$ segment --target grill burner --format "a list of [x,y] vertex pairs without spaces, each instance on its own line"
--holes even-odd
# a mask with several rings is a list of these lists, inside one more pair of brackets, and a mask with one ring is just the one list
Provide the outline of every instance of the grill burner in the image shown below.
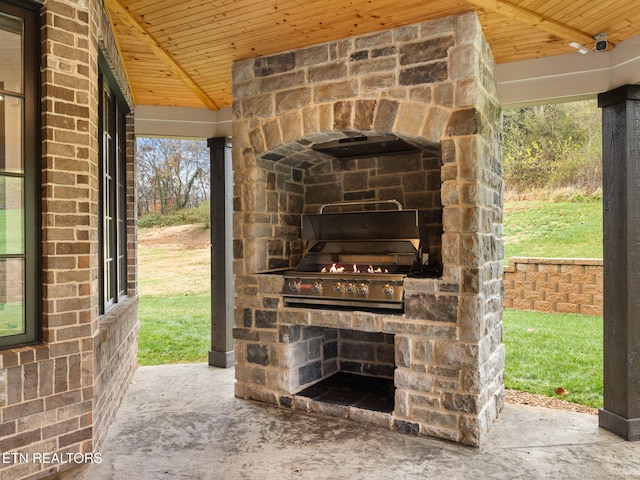
[[[347,267],[343,266],[338,266],[334,263],[329,269],[325,268],[322,268],[321,273],[363,273],[355,263],[351,270],[347,270]],[[386,269],[383,271],[381,267],[376,268],[370,265],[366,270],[366,273],[388,273],[388,270]]]
[[[308,242],[305,257],[295,271],[285,272],[283,294],[285,305],[314,305],[356,307],[375,309],[404,310],[403,282],[406,276],[421,268],[421,260],[417,210],[404,210],[398,201],[383,202],[350,202],[330,204],[322,207],[319,214],[302,216],[302,239]],[[381,204],[395,206],[397,210],[372,210],[326,213],[325,207],[375,207]]]

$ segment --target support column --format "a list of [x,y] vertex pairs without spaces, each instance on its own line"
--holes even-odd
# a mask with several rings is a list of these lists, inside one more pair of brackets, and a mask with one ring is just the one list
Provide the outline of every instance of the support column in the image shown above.
[[599,413],[599,425],[628,440],[640,440],[640,86],[625,86],[600,95],[598,101],[602,111],[603,139],[604,293],[604,406]]
[[210,206],[211,256],[211,349],[209,353],[209,365],[217,367],[227,368],[234,365],[234,357],[232,332],[234,319],[234,292],[232,263],[233,257],[232,243],[233,185],[231,139],[226,137],[208,139],[208,145],[210,149],[211,167],[210,173],[211,183]]

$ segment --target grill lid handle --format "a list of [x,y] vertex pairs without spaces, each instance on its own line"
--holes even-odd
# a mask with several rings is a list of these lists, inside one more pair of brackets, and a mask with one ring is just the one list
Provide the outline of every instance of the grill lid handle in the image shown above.
[[401,203],[393,198],[389,200],[373,201],[359,201],[343,202],[339,202],[324,204],[320,207],[319,212],[320,214],[324,213],[324,209],[328,207],[351,206],[357,206],[383,204],[391,204],[397,207],[397,211],[402,211],[403,207]]

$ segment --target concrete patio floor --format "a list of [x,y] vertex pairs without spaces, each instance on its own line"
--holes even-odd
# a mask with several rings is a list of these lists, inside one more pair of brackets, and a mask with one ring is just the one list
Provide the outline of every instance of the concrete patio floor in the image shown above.
[[205,363],[139,368],[104,442],[99,448],[103,463],[87,465],[58,475],[59,480],[258,479],[365,479],[369,480],[386,479],[563,479],[640,479],[640,442],[631,443],[597,427],[597,416],[535,407],[507,405],[492,429],[486,446],[478,449],[429,438],[411,436],[347,420],[287,410],[264,404],[235,398],[233,394],[234,370],[208,367]]

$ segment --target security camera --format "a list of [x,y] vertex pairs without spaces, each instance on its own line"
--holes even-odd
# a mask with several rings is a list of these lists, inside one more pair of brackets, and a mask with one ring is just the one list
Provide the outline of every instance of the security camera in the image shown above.
[[608,44],[607,40],[600,40],[595,43],[595,50],[598,51],[603,51],[607,50],[608,46]]
[[606,33],[598,33],[594,38],[596,41],[595,46],[595,50],[598,51],[603,51],[607,50],[608,46],[607,35]]

